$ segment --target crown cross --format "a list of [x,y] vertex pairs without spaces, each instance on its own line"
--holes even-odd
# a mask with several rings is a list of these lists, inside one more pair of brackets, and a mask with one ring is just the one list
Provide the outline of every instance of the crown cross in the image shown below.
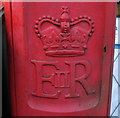
[[[43,45],[43,49],[45,50],[45,54],[48,56],[66,57],[71,56],[81,56],[85,54],[85,50],[87,49],[87,42],[94,32],[94,24],[93,20],[89,17],[84,15],[85,16],[81,16],[74,18],[70,18],[69,11],[68,7],[65,6],[61,8],[62,10],[60,18],[56,19],[54,17],[48,16],[44,16],[39,18],[36,22],[35,27],[35,31],[39,39],[42,41]],[[44,26],[46,27],[43,27]]]

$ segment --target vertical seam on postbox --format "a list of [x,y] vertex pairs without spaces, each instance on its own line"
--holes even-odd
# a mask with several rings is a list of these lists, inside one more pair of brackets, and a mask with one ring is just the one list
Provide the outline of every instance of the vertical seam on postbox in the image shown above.
[[15,92],[14,90],[15,96],[15,104],[16,106],[15,113],[17,116],[17,101],[16,96],[17,98],[16,93],[16,87],[15,74],[15,69],[14,56],[14,44],[13,37],[14,39],[13,33],[14,29],[13,31],[13,24],[12,11],[12,1],[10,0],[10,4],[11,18],[11,30],[12,34],[11,32],[12,36],[12,47],[13,57],[12,61],[13,59],[13,66],[14,80],[14,86]]

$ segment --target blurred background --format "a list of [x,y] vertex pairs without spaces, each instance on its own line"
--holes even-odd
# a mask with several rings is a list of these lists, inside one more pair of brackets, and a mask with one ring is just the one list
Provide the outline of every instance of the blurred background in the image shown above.
[[116,29],[115,42],[114,57],[114,62],[113,75],[113,79],[112,94],[111,109],[110,115],[113,116],[119,116],[119,118],[120,118],[120,2],[118,2],[117,6],[116,23]]
[[[4,7],[1,1],[0,2],[0,81],[1,79],[0,84],[0,116],[9,116],[10,114],[10,106],[9,89],[8,78],[7,65],[7,61],[8,57],[7,56],[6,39],[5,18],[4,20]],[[116,34],[115,39],[114,60],[113,77],[112,95],[111,106],[110,116],[118,116],[120,118],[120,2],[118,2],[117,5],[116,12],[117,10],[116,19]],[[3,93],[2,91],[3,89]]]

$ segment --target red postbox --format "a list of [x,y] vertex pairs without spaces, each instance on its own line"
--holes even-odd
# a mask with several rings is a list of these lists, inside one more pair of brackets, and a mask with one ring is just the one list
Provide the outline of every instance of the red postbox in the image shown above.
[[12,115],[15,116],[109,116],[111,89],[112,74],[113,56],[115,24],[115,3],[111,2],[65,2],[9,2],[5,3],[5,10],[8,41],[9,68],[9,72],[11,96]]

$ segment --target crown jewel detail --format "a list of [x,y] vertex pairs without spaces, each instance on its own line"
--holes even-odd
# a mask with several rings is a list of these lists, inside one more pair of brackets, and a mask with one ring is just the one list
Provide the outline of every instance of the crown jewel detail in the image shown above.
[[[36,22],[35,27],[35,31],[37,35],[43,43],[44,47],[43,47],[47,56],[56,56],[60,57],[71,56],[81,56],[85,54],[85,50],[87,49],[87,42],[94,32],[94,23],[92,19],[90,17],[86,16],[80,16],[73,19],[74,18],[70,18],[69,14],[69,10],[68,7],[62,7],[62,11],[61,15],[59,19],[55,19],[54,17],[46,16],[40,17]],[[45,27],[46,26],[48,27]]]

